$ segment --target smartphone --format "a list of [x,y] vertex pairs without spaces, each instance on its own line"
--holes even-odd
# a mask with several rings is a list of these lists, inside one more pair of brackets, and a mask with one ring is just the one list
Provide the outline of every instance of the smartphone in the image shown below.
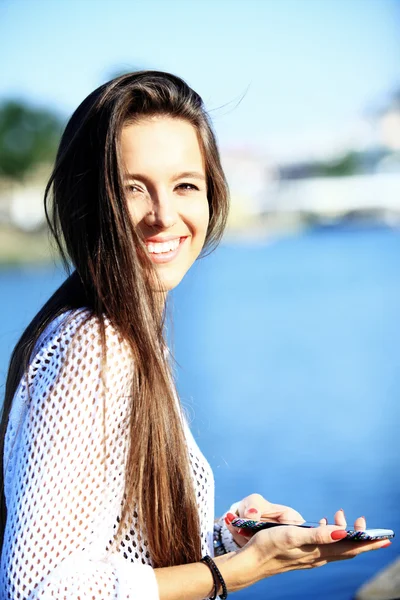
[[[395,537],[395,535],[393,531],[389,529],[369,529],[357,531],[349,529],[347,532],[348,534],[345,540],[360,541],[370,541],[386,539],[391,539]],[[260,530],[278,526],[290,525],[286,524],[264,521],[256,521],[249,519],[236,518],[230,523],[235,527],[245,529],[247,529],[252,532],[256,532]],[[300,527],[311,528],[318,526],[304,523],[306,524],[296,525]]]

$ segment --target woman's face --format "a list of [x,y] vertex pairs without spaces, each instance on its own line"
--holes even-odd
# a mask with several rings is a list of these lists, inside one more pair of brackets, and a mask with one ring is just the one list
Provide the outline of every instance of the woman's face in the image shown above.
[[121,142],[122,156],[127,175],[124,184],[130,214],[133,221],[143,238],[152,261],[155,266],[163,290],[168,291],[178,284],[198,256],[204,244],[209,220],[209,209],[207,197],[205,167],[195,128],[186,121],[169,117],[151,117],[123,127]]

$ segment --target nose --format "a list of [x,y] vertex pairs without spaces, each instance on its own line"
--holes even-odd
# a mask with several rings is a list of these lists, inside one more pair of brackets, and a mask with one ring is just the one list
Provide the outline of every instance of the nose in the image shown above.
[[145,217],[145,221],[147,225],[164,229],[171,228],[177,221],[177,212],[172,192],[171,194],[166,190],[160,190],[151,194],[151,199],[150,210]]

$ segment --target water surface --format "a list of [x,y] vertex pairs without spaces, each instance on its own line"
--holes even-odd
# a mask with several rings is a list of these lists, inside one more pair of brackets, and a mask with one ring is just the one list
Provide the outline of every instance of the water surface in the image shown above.
[[[213,255],[198,262],[174,293],[175,326],[174,330],[175,350],[179,365],[179,387],[183,401],[191,416],[194,435],[214,469],[216,484],[216,510],[219,515],[235,501],[255,491],[274,502],[292,505],[310,521],[331,515],[343,506],[350,521],[363,514],[371,527],[388,527],[400,532],[399,442],[400,336],[400,277],[399,272],[400,232],[373,229],[356,232],[335,231],[315,233],[251,245],[224,245]],[[237,598],[287,600],[292,598],[350,600],[360,585],[399,554],[396,540],[391,548],[315,570],[279,575],[237,594]],[[3,385],[9,353],[23,327],[64,277],[60,271],[49,268],[35,270],[6,270],[0,273],[0,306],[2,318],[0,341],[0,381]]]

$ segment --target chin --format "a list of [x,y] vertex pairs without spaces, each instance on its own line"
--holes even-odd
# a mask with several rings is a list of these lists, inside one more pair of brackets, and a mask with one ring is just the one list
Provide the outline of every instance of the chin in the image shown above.
[[183,278],[183,276],[179,277],[176,277],[160,278],[158,289],[160,291],[164,292],[168,292],[172,290],[179,285]]
[[158,277],[157,280],[152,287],[154,291],[167,293],[177,287],[184,277],[185,273],[180,274],[174,273],[158,273]]

